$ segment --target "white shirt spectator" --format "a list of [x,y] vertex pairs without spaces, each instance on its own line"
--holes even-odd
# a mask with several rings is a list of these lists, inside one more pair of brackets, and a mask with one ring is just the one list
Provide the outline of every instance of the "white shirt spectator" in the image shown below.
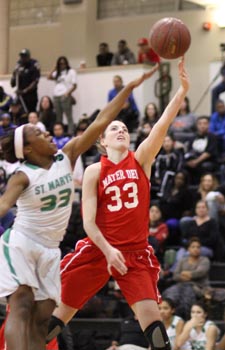
[[[76,83],[77,85],[77,74],[75,70],[71,68],[67,71],[68,70],[63,70],[60,74],[56,80],[56,84],[54,90],[54,96],[62,96],[68,92]],[[56,78],[56,72],[55,70],[52,74],[52,78]]]

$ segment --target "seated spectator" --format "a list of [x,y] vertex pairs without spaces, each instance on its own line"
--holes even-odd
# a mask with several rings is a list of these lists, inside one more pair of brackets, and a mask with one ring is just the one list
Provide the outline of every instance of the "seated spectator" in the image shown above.
[[158,109],[155,103],[151,102],[147,104],[145,108],[143,122],[149,122],[151,126],[152,128],[156,122],[157,122],[159,118],[159,114]]
[[[138,123],[138,121],[139,111],[133,95],[133,93],[131,93],[123,107],[117,117],[117,119],[123,121],[121,122],[125,123],[130,133],[133,129],[137,127]],[[124,87],[122,77],[117,75],[113,77],[113,82],[114,88],[109,91],[108,96],[108,102],[112,100],[123,88]]]
[[190,345],[189,349],[196,350],[211,350],[215,348],[216,342],[219,336],[220,332],[219,330],[213,321],[207,320],[207,308],[203,303],[199,302],[194,302],[191,307],[191,317],[185,324],[182,331],[179,335],[177,339],[177,344],[179,348],[183,346],[187,341]]
[[62,149],[66,143],[70,140],[70,137],[65,135],[64,128],[64,127],[63,123],[59,122],[58,122],[54,124],[53,129],[53,141],[57,146],[58,149]]
[[203,200],[199,200],[195,207],[195,215],[192,217],[180,219],[180,226],[183,242],[188,240],[192,237],[198,237],[201,243],[201,256],[207,256],[208,258],[212,258],[216,252],[217,248],[217,242],[221,242],[219,239],[220,235],[217,223],[214,219],[210,218],[207,203]]
[[190,215],[193,205],[193,201],[192,194],[188,186],[188,177],[186,172],[182,171],[176,173],[171,183],[168,182],[163,194],[160,198],[159,205],[162,211],[162,214],[169,228],[169,237],[166,244],[177,244],[181,243],[179,225],[179,221],[182,217],[186,215]]
[[172,299],[177,306],[176,309],[176,313],[180,316],[186,320],[189,316],[191,305],[195,302],[197,298],[201,297],[203,288],[209,286],[209,276],[210,262],[208,258],[201,256],[201,244],[199,238],[194,237],[189,240],[188,244],[188,248],[189,256],[185,257],[178,261],[177,265],[173,274],[173,280],[178,283],[168,288],[162,293],[163,299],[166,298]]
[[214,134],[218,139],[218,141],[219,151],[220,155],[224,155],[225,151],[225,104],[222,100],[218,100],[216,103],[216,111],[211,115],[209,128],[210,132]]
[[97,66],[101,67],[104,66],[110,66],[114,54],[109,51],[109,47],[107,43],[104,42],[99,44],[99,53],[96,57]]
[[164,139],[162,147],[159,153],[156,158],[154,165],[155,170],[154,175],[154,179],[160,187],[160,191],[158,195],[163,196],[165,189],[169,181],[171,181],[176,173],[180,171],[183,167],[184,160],[183,149],[175,149],[175,140],[172,134],[168,134]]
[[158,258],[160,259],[164,251],[165,245],[166,240],[169,234],[167,225],[163,222],[162,213],[160,207],[156,205],[152,205],[149,210],[149,216],[150,220],[149,233],[148,241],[153,247]]
[[192,137],[193,137],[195,129],[195,117],[193,113],[191,112],[189,98],[185,97],[180,109],[170,128],[170,131],[173,132],[175,138],[183,143],[187,141]]
[[21,103],[19,98],[15,98],[11,104],[10,107],[9,112],[11,116],[12,123],[18,126],[25,124],[28,122],[28,115],[25,111]]
[[141,125],[138,127],[137,132],[137,138],[135,142],[135,151],[141,143],[146,139],[151,131],[152,128],[149,122],[145,122],[143,121]]
[[174,302],[170,299],[168,298],[164,298],[166,299],[163,299],[161,304],[159,304],[159,309],[162,320],[164,324],[170,341],[171,347],[172,350],[178,350],[177,341],[178,336],[180,335],[183,329],[184,323],[183,319],[175,314],[175,306]]
[[214,172],[217,168],[217,155],[218,157],[217,141],[216,137],[209,130],[209,119],[204,116],[197,118],[196,126],[197,130],[195,136],[188,142],[187,151],[185,154],[185,165],[190,174],[192,184],[195,184],[199,182],[200,178],[204,173],[209,172]]
[[211,173],[207,173],[201,176],[199,184],[196,191],[193,192],[194,205],[196,204],[198,200],[203,199],[201,200],[205,200],[207,199],[207,195],[212,191],[216,191],[216,190],[218,187],[218,181],[215,175]]
[[126,350],[130,349],[135,350],[147,350],[149,347],[148,343],[140,326],[136,316],[134,315],[129,318],[124,319],[121,323],[120,336],[119,334],[118,339],[114,340],[111,342],[111,346],[106,349],[108,350]]
[[1,118],[0,131],[0,137],[4,136],[5,135],[11,130],[16,128],[16,125],[11,122],[11,117],[9,113],[3,113],[0,118]]
[[35,125],[37,127],[43,132],[47,131],[46,130],[46,128],[44,124],[43,123],[39,121],[39,117],[37,112],[30,112],[28,115],[28,120],[29,124]]
[[53,103],[50,97],[48,96],[43,96],[40,101],[39,110],[39,119],[45,126],[47,131],[49,131],[52,135],[53,131],[53,125],[55,124],[56,120],[56,113],[54,112]]
[[140,38],[137,43],[139,48],[138,57],[137,62],[140,63],[151,64],[153,65],[160,62],[160,58],[156,52],[150,47],[149,40],[146,38]]
[[115,53],[114,54],[111,63],[111,65],[118,65],[135,64],[136,62],[136,61],[134,53],[128,48],[127,43],[125,40],[120,40],[118,43],[118,51]]
[[5,92],[3,87],[1,85],[0,88],[0,114],[5,113],[3,112],[8,112],[11,104],[13,100],[12,97]]

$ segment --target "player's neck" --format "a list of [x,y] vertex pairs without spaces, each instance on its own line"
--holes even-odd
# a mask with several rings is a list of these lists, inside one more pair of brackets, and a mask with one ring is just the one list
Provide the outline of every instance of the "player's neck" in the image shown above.
[[126,158],[128,154],[128,150],[126,150],[123,152],[122,152],[118,150],[108,150],[107,148],[107,151],[108,159],[112,162],[116,164],[117,164],[121,161]]

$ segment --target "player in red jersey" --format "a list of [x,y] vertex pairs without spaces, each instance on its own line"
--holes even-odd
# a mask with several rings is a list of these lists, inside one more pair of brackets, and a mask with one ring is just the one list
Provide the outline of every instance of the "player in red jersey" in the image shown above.
[[147,240],[149,219],[148,215],[150,200],[150,190],[149,181],[152,163],[160,148],[170,125],[177,113],[189,87],[188,78],[184,68],[184,58],[179,64],[179,73],[181,84],[176,94],[149,135],[138,148],[135,153],[129,151],[129,134],[126,126],[121,121],[114,121],[106,129],[101,139],[101,145],[105,148],[107,156],[101,158],[101,162],[93,164],[86,169],[83,181],[83,213],[84,227],[88,238],[78,242],[74,253],[69,254],[62,260],[62,303],[55,311],[49,329],[49,339],[66,323],[70,320],[77,311],[101,288],[105,285],[111,274],[117,282],[124,296],[136,315],[152,349],[170,349],[169,340],[160,316],[157,303],[161,301],[157,288],[157,283],[159,271],[159,265]]

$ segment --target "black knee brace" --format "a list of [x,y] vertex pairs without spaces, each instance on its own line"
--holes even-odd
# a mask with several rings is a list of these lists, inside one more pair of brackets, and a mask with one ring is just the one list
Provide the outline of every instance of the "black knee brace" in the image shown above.
[[164,324],[160,321],[156,321],[151,324],[145,329],[144,334],[147,339],[148,340],[151,347],[151,350],[171,350],[171,346],[170,343]]
[[53,338],[54,338],[59,334],[60,334],[65,326],[65,324],[58,318],[54,316],[51,316],[51,317],[48,328],[48,334],[46,340],[47,345]]

